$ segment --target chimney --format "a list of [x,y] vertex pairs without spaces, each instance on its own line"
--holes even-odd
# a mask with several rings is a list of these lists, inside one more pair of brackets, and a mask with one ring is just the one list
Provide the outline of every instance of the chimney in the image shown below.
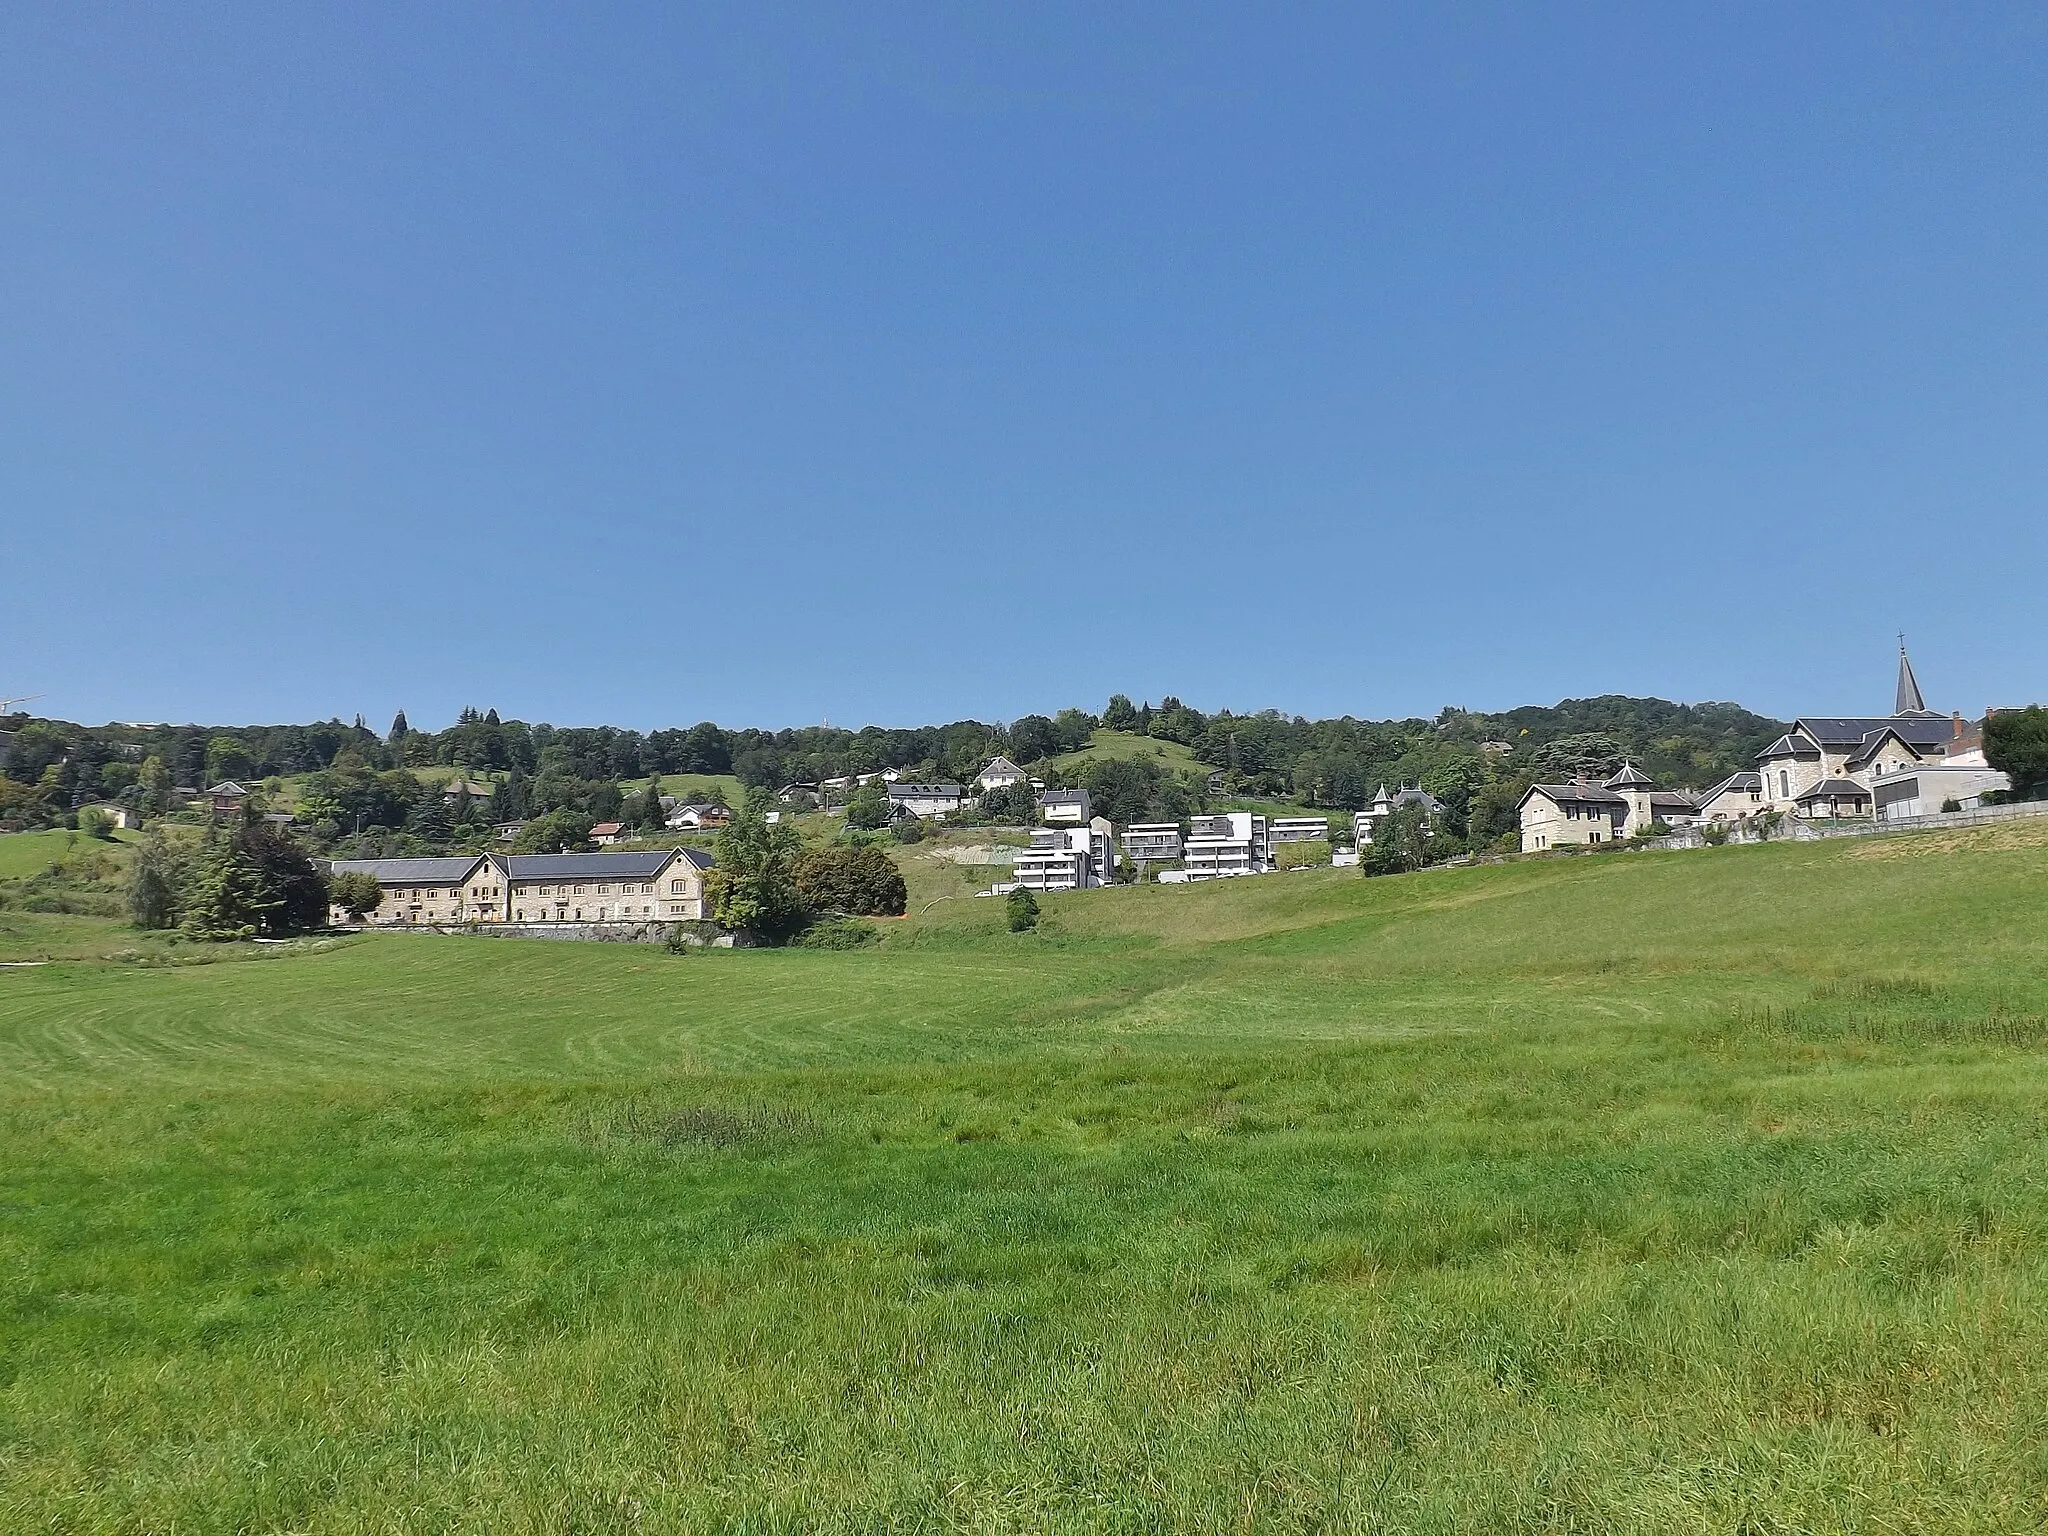
[[1959,740],[1963,737],[1965,728],[1959,711],[1952,711],[1952,740]]

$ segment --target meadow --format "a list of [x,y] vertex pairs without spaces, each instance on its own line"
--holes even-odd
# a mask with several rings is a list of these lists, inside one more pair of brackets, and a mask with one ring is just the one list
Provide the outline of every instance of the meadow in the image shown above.
[[1542,860],[1369,881],[1344,870],[1051,897],[1038,933],[1004,932],[999,903],[954,895],[987,873],[918,868],[914,914],[868,951],[669,954],[632,947],[382,935],[223,964],[62,963],[0,973],[0,1529],[32,1531],[2028,1531],[2048,1520],[2048,828],[2022,822],[1967,834]]

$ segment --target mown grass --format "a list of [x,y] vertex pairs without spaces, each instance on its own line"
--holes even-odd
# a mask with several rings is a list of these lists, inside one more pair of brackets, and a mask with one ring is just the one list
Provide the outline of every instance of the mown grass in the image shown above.
[[159,970],[79,964],[0,977],[0,1527],[104,1531],[683,1530],[2020,1531],[2048,1521],[2047,848],[2005,831],[1924,856],[1812,845],[1552,861],[1370,882],[1344,871],[1050,899],[1043,934],[996,933],[995,902],[944,902],[873,952],[706,954],[399,936],[278,962]]
[[1130,732],[1101,728],[1092,733],[1089,743],[1076,751],[1052,758],[1052,766],[1063,772],[1076,772],[1096,760],[1148,759],[1170,772],[1199,772],[1204,774],[1214,771],[1214,766],[1202,763],[1191,749],[1180,743]]

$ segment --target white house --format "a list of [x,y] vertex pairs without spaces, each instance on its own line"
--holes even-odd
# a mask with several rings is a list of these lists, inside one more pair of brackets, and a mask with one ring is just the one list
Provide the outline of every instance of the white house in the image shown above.
[[965,799],[964,791],[959,784],[915,784],[898,781],[889,785],[887,793],[892,817],[906,814],[926,818],[948,815],[960,809]]
[[1236,812],[1191,817],[1182,855],[1184,875],[1190,881],[1264,873],[1271,865],[1270,830],[1267,817],[1256,813]]
[[1046,827],[1033,831],[1030,847],[1019,853],[1012,870],[1015,883],[1026,890],[1047,891],[1094,888],[1112,883],[1115,833],[1108,819],[1097,817],[1084,827]]
[[1038,802],[1042,818],[1048,824],[1082,825],[1090,821],[1090,803],[1087,791],[1078,789],[1050,789],[1039,795]]
[[982,768],[975,781],[976,787],[982,791],[1008,787],[1025,781],[1025,774],[1021,768],[1005,756],[998,755]]

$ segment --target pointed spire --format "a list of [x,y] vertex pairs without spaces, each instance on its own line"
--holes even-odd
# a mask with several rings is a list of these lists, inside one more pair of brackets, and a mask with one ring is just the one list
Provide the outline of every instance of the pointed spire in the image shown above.
[[1899,667],[1894,714],[1899,716],[1926,712],[1924,701],[1906,651],[1903,632],[1900,637]]

